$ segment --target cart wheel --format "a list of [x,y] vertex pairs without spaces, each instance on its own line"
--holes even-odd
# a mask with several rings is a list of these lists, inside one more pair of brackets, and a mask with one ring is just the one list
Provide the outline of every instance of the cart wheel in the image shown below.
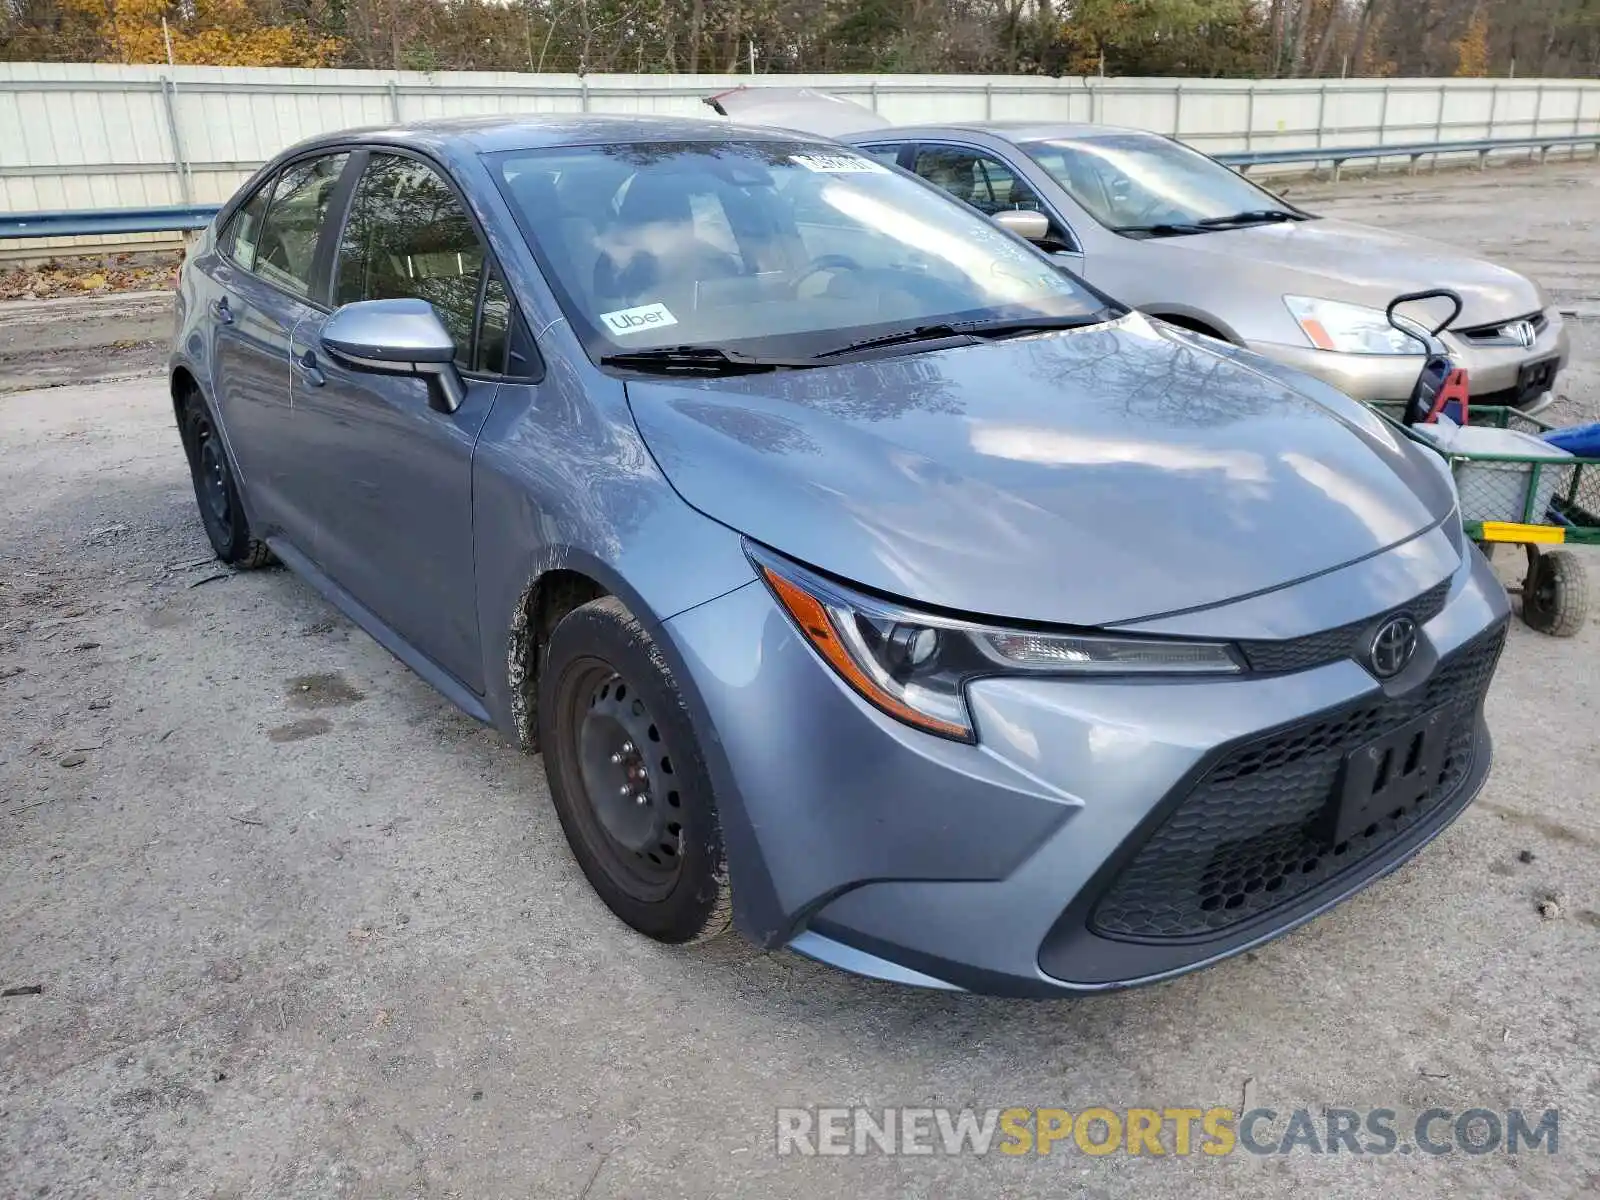
[[1530,547],[1530,565],[1522,590],[1522,617],[1529,627],[1554,637],[1572,637],[1584,626],[1588,606],[1587,583],[1581,560],[1570,551],[1537,552]]

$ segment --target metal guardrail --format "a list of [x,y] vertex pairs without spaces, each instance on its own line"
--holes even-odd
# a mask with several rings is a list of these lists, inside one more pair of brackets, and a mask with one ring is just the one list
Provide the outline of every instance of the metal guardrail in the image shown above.
[[1333,168],[1333,178],[1337,181],[1344,163],[1352,160],[1409,157],[1411,172],[1415,172],[1419,160],[1430,155],[1477,153],[1480,170],[1485,166],[1488,155],[1498,151],[1539,150],[1541,164],[1552,148],[1595,146],[1600,153],[1600,133],[1584,135],[1560,135],[1507,139],[1487,139],[1441,142],[1271,150],[1256,152],[1222,152],[1211,156],[1245,174],[1250,166],[1301,163],[1315,164],[1329,162]]
[[205,227],[220,209],[221,205],[186,205],[166,207],[111,209],[92,209],[0,214],[0,239],[117,235],[121,234],[196,230]]
[[[1594,146],[1600,154],[1600,134],[1557,136],[1341,147],[1324,147],[1216,153],[1211,157],[1244,173],[1252,166],[1331,162],[1335,181],[1345,161],[1408,157],[1413,174],[1420,159],[1431,156],[1477,153],[1481,169],[1490,153],[1521,150],[1538,151],[1542,163],[1552,148]],[[220,209],[221,205],[187,205],[164,207],[58,211],[0,214],[0,239],[22,239],[48,237],[103,236],[136,233],[189,231],[204,228]]]

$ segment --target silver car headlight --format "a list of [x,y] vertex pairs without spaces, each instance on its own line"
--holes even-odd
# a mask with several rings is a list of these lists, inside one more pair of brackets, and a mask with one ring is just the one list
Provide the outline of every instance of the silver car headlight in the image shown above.
[[761,577],[812,649],[861,696],[886,713],[917,728],[956,740],[975,741],[975,730],[965,696],[965,685],[976,678],[1000,675],[1076,676],[1238,674],[1242,664],[1227,644],[1140,636],[1039,631],[991,626],[920,612],[856,591],[759,548],[746,547]]
[[[1381,310],[1339,301],[1294,295],[1284,295],[1284,302],[1309,342],[1318,349],[1340,353],[1378,355],[1421,355],[1425,353],[1424,344],[1391,326],[1385,313]],[[1408,326],[1415,324],[1399,316],[1400,321]]]

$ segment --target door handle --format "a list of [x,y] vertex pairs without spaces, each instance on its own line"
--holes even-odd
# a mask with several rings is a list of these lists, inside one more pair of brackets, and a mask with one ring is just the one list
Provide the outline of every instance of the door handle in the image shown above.
[[223,297],[211,302],[209,307],[212,317],[222,324],[232,324],[233,319],[227,298]]
[[314,352],[308,349],[303,354],[296,356],[293,360],[302,377],[309,386],[320,387],[324,385],[325,378],[317,363]]

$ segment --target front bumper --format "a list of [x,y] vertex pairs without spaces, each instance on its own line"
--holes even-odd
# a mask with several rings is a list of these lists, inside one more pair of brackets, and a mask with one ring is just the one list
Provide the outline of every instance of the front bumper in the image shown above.
[[[1477,552],[1469,551],[1451,577],[1448,600],[1423,627],[1424,647],[1411,667],[1385,686],[1349,658],[1295,673],[1201,682],[992,679],[968,690],[981,737],[977,746],[953,743],[911,730],[860,701],[804,645],[761,585],[753,584],[668,621],[666,629],[700,727],[717,731],[704,748],[718,793],[739,928],[759,945],[792,948],[846,969],[907,983],[1018,995],[1056,995],[1150,982],[1195,969],[1276,936],[1325,910],[1406,860],[1468,804],[1488,771],[1489,747],[1480,706],[1509,607],[1503,590]],[[1174,813],[1219,764],[1262,740],[1338,715],[1424,696],[1433,679],[1487,637],[1495,642],[1481,676],[1460,699],[1466,758],[1446,791],[1384,841],[1323,869],[1282,904],[1251,901],[1240,919],[1174,936],[1139,923],[1149,894],[1123,895],[1108,919],[1106,903]],[[1373,595],[1364,585],[1394,574],[1395,564],[1386,554],[1346,571],[1349,595]],[[1284,590],[1286,611],[1296,608],[1295,588]]]
[[[1553,308],[1546,311],[1547,323],[1530,348],[1470,346],[1446,334],[1444,340],[1454,362],[1467,370],[1472,399],[1481,403],[1512,404],[1530,410],[1545,404],[1544,396],[1560,388],[1559,374],[1569,359],[1569,339],[1558,311]],[[1319,378],[1354,398],[1365,402],[1407,400],[1426,362],[1423,356],[1358,355],[1329,352],[1306,346],[1261,341],[1248,343],[1249,348],[1273,360]],[[1518,396],[1519,377],[1523,367],[1553,359],[1558,362],[1557,377],[1548,389]]]

